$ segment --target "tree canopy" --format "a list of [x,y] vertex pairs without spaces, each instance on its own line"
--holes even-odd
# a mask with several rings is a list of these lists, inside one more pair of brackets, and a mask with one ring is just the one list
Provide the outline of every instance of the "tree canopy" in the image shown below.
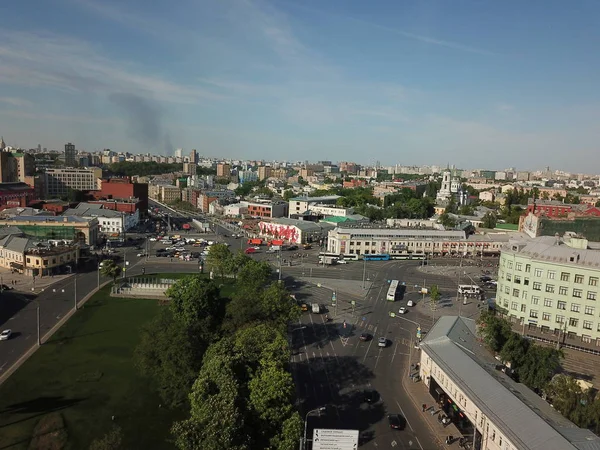
[[132,176],[137,175],[141,176],[154,175],[158,175],[177,172],[181,172],[183,169],[183,163],[159,163],[154,161],[138,162],[133,162],[125,161],[123,162],[113,163],[108,166],[108,171],[116,176]]

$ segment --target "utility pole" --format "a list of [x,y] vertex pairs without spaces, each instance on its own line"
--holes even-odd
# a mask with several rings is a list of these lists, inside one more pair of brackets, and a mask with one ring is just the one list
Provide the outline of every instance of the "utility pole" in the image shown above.
[[78,261],[78,257],[76,254],[75,265],[74,284],[74,309],[77,310],[77,269]]
[[39,299],[37,302],[37,340],[38,346],[41,346],[40,325],[40,308]]
[[363,273],[362,288],[365,289],[366,271],[366,258],[365,260],[363,256]]

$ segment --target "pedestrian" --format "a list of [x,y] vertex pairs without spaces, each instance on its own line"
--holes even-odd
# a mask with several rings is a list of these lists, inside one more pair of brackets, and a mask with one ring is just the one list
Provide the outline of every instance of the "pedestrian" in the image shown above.
[[433,417],[435,415],[436,411],[435,407],[431,407],[430,413]]
[[426,404],[422,404],[422,412],[425,412],[427,408],[427,405]]

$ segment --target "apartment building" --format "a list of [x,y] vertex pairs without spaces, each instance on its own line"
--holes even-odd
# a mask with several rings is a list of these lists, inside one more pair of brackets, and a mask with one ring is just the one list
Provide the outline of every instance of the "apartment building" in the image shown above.
[[262,181],[270,177],[271,177],[272,172],[272,168],[269,166],[259,166],[258,169],[258,179]]
[[288,210],[288,202],[254,202],[242,201],[241,204],[245,206],[247,210],[247,214],[253,217],[260,218],[276,218],[283,217],[287,216]]
[[346,228],[338,227],[328,233],[327,251],[338,254],[387,254],[391,256],[418,255],[440,256],[447,255],[498,255],[502,247],[508,240],[508,236],[503,233],[493,233],[468,235],[465,231],[421,229],[396,229],[374,228]]
[[330,205],[335,205],[340,196],[336,195],[330,195],[332,196],[314,197],[301,197],[291,198],[289,201],[289,208],[288,212],[290,217],[293,215],[301,215],[310,210],[313,205],[323,204]]
[[496,303],[508,317],[512,323],[521,325],[523,334],[553,343],[560,342],[572,348],[587,348],[600,347],[600,306],[597,305],[600,281],[600,247],[597,243],[590,244],[586,239],[575,237],[543,236],[528,240],[511,239],[502,250],[499,267]]
[[85,191],[94,191],[100,189],[100,181],[102,174],[102,169],[98,168],[65,168],[63,169],[46,169],[44,176],[44,185],[46,198],[59,198],[67,195],[70,190]]
[[545,400],[523,385],[514,381],[496,368],[498,363],[480,343],[474,320],[455,316],[442,316],[434,325],[420,344],[419,376],[427,387],[433,404],[438,406],[471,444],[470,448],[482,450],[571,450],[596,449],[600,446],[600,438],[588,430],[577,427],[554,410]]
[[217,164],[217,171],[216,176],[219,177],[230,177],[231,173],[231,168],[230,164],[224,163],[221,163]]

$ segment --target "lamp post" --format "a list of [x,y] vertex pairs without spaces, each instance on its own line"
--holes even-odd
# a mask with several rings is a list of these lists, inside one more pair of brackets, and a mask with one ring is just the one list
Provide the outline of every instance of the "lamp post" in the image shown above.
[[362,288],[365,289],[366,269],[366,258],[365,260],[363,255],[363,273]]
[[76,254],[75,264],[74,271],[75,269],[74,280],[74,309],[77,310],[77,269],[78,261],[78,257]]
[[315,412],[318,412],[320,416],[320,413],[325,411],[327,407],[321,407],[308,411],[305,417],[304,426],[303,447],[304,450],[306,448],[307,440],[307,423],[309,415]]

